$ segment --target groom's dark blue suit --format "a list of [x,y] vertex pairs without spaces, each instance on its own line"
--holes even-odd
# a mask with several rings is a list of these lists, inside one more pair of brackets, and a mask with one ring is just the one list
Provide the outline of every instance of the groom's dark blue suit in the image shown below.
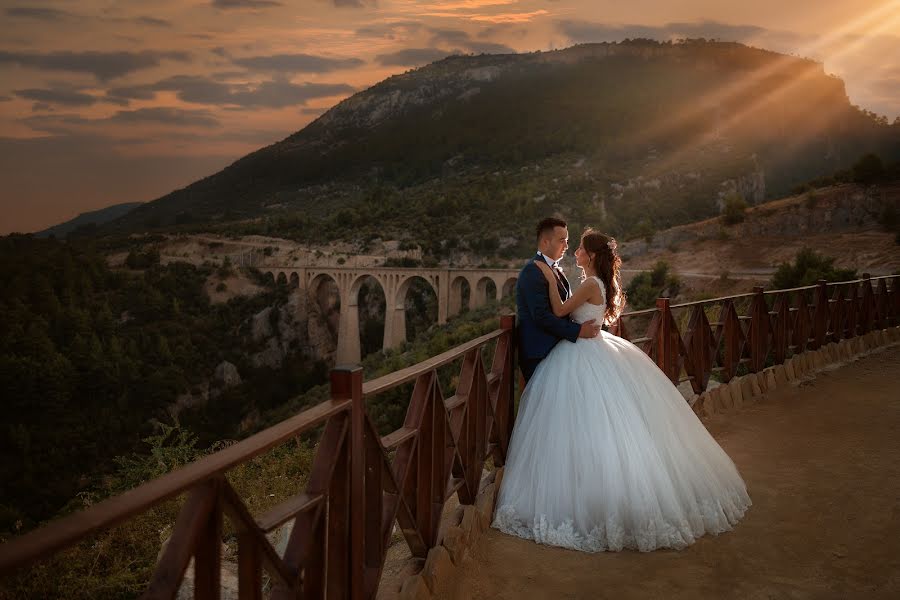
[[[534,259],[529,261],[520,271],[516,287],[517,310],[519,322],[519,364],[526,383],[541,360],[546,357],[558,341],[565,339],[573,343],[577,340],[581,326],[567,318],[561,318],[554,315],[549,299],[548,282],[533,260],[545,260],[539,253]],[[562,300],[568,299],[572,291],[567,280],[559,270],[557,284]]]

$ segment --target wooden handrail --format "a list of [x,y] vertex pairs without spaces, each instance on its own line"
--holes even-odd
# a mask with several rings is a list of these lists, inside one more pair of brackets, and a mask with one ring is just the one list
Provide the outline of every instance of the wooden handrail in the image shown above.
[[[736,375],[740,367],[756,373],[766,366],[770,357],[778,364],[795,354],[832,342],[864,334],[874,329],[900,324],[900,276],[884,276],[872,278],[865,273],[861,279],[831,283],[821,280],[813,285],[780,290],[766,290],[757,286],[753,292],[673,305],[661,298],[654,309],[624,313],[609,330],[640,345],[675,384],[689,380],[695,393],[700,393],[706,389],[710,375],[717,372],[724,383]],[[653,315],[645,334],[635,338],[630,337],[630,328],[625,325],[625,317]],[[689,322],[680,326],[673,316],[674,309],[689,309]],[[711,321],[707,319],[706,309],[720,305],[719,317]],[[736,301],[750,299],[749,307],[741,303],[743,314],[737,312]],[[766,295],[775,295],[774,306],[770,311]],[[787,304],[791,297],[795,298],[794,307]]]
[[333,415],[349,409],[351,400],[336,401],[330,399],[257,434],[126,492],[6,542],[0,546],[0,573],[5,573],[52,553],[94,533],[117,524],[149,508],[258,455],[275,446],[320,424]]
[[[868,281],[873,282],[875,281],[892,279],[896,276],[890,275],[881,276],[865,278],[865,277],[859,279],[836,282],[825,282],[828,287],[861,283]],[[818,283],[811,285],[785,289],[769,290],[765,290],[763,293],[767,295],[800,291],[814,289],[820,285]]]
[[[745,293],[734,295],[701,300],[671,305],[670,309],[684,308],[700,304],[705,304],[714,303],[748,297],[752,297],[755,293]],[[827,283],[828,287],[839,285],[845,285],[867,281],[874,281],[891,279],[895,276],[879,276],[866,279],[864,278],[855,280]],[[762,292],[767,295],[786,293],[816,289],[818,284],[787,289],[769,290]],[[620,317],[630,317],[656,313],[657,307],[625,312]]]
[[744,293],[735,295],[704,300],[689,302],[672,305],[671,304],[670,309],[682,308],[696,305],[721,302],[727,300],[733,300],[741,298],[751,297],[755,294],[751,293]]
[[[257,434],[138,487],[0,545],[0,574],[9,573],[121,522],[183,492],[189,492],[144,598],[171,597],[178,590],[190,557],[195,559],[195,597],[218,598],[223,515],[237,528],[241,597],[260,598],[261,571],[264,567],[273,577],[272,598],[321,597],[338,593],[349,598],[372,598],[376,591],[394,520],[398,521],[413,554],[421,558],[438,542],[439,507],[447,500],[448,491],[458,493],[462,504],[474,503],[485,459],[490,455],[502,466],[512,427],[515,353],[515,316],[501,316],[501,328],[413,366],[369,382],[363,387],[361,367],[337,367],[331,371],[331,398]],[[324,424],[305,490],[254,518],[224,476],[227,471],[292,438]],[[381,438],[365,408],[365,398],[414,380],[416,384],[403,428]],[[439,386],[437,369],[461,358],[462,366],[455,398],[462,400],[448,407]],[[295,523],[283,557],[278,555],[265,536],[268,531],[292,519]],[[486,370],[481,349],[496,340],[492,369]]]
[[[272,599],[302,597],[321,598],[337,589],[347,598],[374,598],[394,521],[398,523],[413,555],[423,559],[437,542],[440,512],[449,495],[456,493],[462,505],[475,502],[484,462],[490,456],[498,466],[504,463],[512,429],[516,351],[515,316],[501,316],[501,328],[413,366],[364,383],[360,367],[339,367],[331,371],[331,398],[257,434],[130,491],[0,545],[0,574],[26,565],[129,518],[183,492],[190,491],[171,536],[187,547],[170,548],[159,563],[152,590],[168,597],[183,575],[187,556],[195,557],[197,597],[216,597],[223,514],[238,528],[241,597],[258,597],[262,567],[275,577]],[[705,389],[711,372],[728,381],[740,367],[759,371],[771,354],[779,362],[806,349],[900,323],[900,277],[863,278],[858,280],[771,291],[755,288],[752,293],[674,305],[661,298],[655,308],[621,316],[654,315],[645,334],[635,339],[674,383],[689,381],[697,393]],[[224,477],[225,472],[273,447],[323,424],[306,489],[254,519]],[[383,437],[378,433],[365,407],[365,399],[414,380],[415,384],[403,426]],[[295,523],[283,557],[279,557],[264,535],[271,528],[293,519]],[[437,369],[461,359],[457,388],[445,396]],[[682,332],[671,310],[691,307],[690,321]],[[749,314],[738,315],[734,300],[751,297]],[[703,305],[721,303],[721,314],[711,323]],[[497,341],[490,369],[485,366],[483,348]],[[628,340],[628,333],[621,318],[612,328]],[[766,303],[765,294],[777,294],[772,311]],[[829,285],[836,291],[828,298]]]
[[463,356],[474,348],[481,346],[492,340],[496,339],[504,334],[504,330],[498,329],[417,364],[364,383],[362,393],[364,397],[369,397],[415,379],[422,374],[440,367],[452,362]]

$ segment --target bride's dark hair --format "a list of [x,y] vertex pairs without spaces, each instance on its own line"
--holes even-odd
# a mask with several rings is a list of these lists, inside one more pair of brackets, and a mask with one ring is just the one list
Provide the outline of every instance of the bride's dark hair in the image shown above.
[[591,257],[591,265],[604,284],[606,297],[606,310],[603,323],[610,325],[618,319],[624,309],[626,301],[626,296],[621,284],[620,270],[622,261],[618,254],[616,241],[611,237],[598,232],[588,227],[581,236],[581,246]]

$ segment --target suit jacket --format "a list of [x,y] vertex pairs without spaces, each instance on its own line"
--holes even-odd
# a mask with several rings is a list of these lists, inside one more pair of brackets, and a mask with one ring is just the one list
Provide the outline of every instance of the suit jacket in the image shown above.
[[[556,317],[553,313],[549,298],[549,292],[547,280],[532,260],[545,260],[538,254],[523,267],[519,274],[516,286],[516,297],[518,318],[519,344],[519,360],[544,359],[559,340],[564,339],[574,343],[578,337],[581,326],[567,318]],[[568,281],[561,273],[561,281],[557,284],[562,300],[567,299],[571,293]]]

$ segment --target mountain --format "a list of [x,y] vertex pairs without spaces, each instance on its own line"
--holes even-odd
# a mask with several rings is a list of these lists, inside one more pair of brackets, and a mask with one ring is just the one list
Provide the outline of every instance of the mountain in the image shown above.
[[588,44],[557,51],[510,55],[454,56],[383,81],[343,101],[303,129],[277,143],[247,155],[220,172],[133,210],[107,229],[130,232],[149,228],[214,229],[230,233],[271,233],[313,243],[333,239],[369,240],[390,235],[419,242],[427,255],[443,256],[449,242],[491,253],[518,250],[536,218],[559,212],[579,224],[594,223],[618,234],[639,234],[718,214],[726,197],[739,195],[752,204],[783,195],[798,183],[848,167],[864,153],[873,152],[890,162],[900,157],[900,126],[850,104],[842,80],[826,74],[821,63],[736,44],[697,40],[669,43],[639,40],[616,43]]
[[58,238],[64,238],[69,234],[80,228],[84,227],[86,231],[92,230],[92,226],[99,226],[121,217],[126,214],[134,208],[141,205],[141,202],[133,202],[131,203],[123,203],[114,205],[93,211],[82,213],[70,220],[38,232],[33,235],[36,237],[49,237],[52,235]]

